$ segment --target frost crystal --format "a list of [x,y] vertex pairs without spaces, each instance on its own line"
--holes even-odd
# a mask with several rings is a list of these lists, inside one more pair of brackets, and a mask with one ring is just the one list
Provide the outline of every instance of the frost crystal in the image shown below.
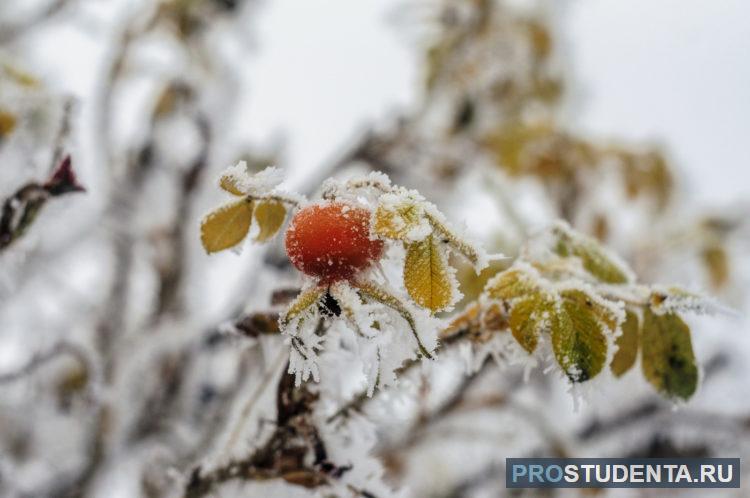
[[255,173],[249,171],[247,163],[243,160],[234,165],[227,168],[222,174],[219,180],[221,187],[227,189],[227,181],[239,193],[247,195],[264,195],[276,188],[283,180],[283,173],[276,167],[270,166],[259,172]]
[[295,331],[287,341],[291,346],[288,372],[295,375],[295,386],[299,387],[302,382],[306,382],[311,376],[315,382],[319,382],[320,378],[318,359],[319,351],[323,350],[324,336],[316,334],[317,330],[317,320],[305,320],[303,323],[301,318],[297,318],[290,325],[289,330]]
[[736,312],[718,303],[714,300],[706,296],[677,287],[653,286],[650,298],[651,309],[658,314],[672,313],[677,312],[691,312],[700,315],[712,315],[720,313],[730,315],[736,315]]

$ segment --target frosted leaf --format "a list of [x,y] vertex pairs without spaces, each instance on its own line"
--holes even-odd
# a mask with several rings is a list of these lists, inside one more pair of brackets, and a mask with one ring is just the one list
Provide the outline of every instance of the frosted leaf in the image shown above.
[[391,192],[395,188],[391,183],[390,178],[384,173],[378,171],[374,171],[362,176],[350,179],[346,183],[346,188],[354,193],[360,195],[364,194],[370,197],[374,197],[387,192]]
[[626,319],[621,327],[622,333],[616,340],[617,349],[610,364],[611,370],[616,377],[620,377],[625,373],[632,368],[636,361],[639,347],[640,337],[640,320],[636,312],[628,309],[626,312]]
[[580,273],[579,277],[609,284],[627,284],[635,281],[635,277],[632,271],[621,258],[604,247],[596,240],[573,230],[566,222],[558,221],[549,228],[533,236],[523,249],[523,257],[550,273],[573,274]]
[[280,229],[286,217],[287,212],[285,207],[281,202],[275,201],[259,201],[255,208],[254,217],[260,230],[253,239],[257,242],[265,242],[274,236]]
[[241,199],[223,206],[206,215],[201,222],[200,233],[202,245],[209,254],[237,246],[243,241],[250,229],[254,207],[254,203],[246,199]]
[[362,198],[372,202],[376,201],[378,196],[384,193],[389,192],[393,189],[391,182],[386,174],[379,172],[371,172],[366,175],[362,175],[343,181],[338,179],[330,178],[324,181],[322,185],[322,198],[327,199],[350,200],[355,201]]
[[432,232],[432,227],[425,215],[424,198],[414,191],[404,191],[399,194],[391,193],[383,194],[379,199],[379,205],[373,213],[372,227],[375,233],[382,237],[409,242],[421,241]]
[[542,278],[539,273],[535,268],[521,260],[517,260],[510,268],[497,274],[487,282],[484,291],[485,295],[492,299],[511,301],[523,297],[529,293],[541,288],[543,284]]
[[711,315],[720,313],[732,315],[736,315],[736,312],[722,305],[711,298],[673,286],[653,286],[649,301],[651,310],[658,314],[663,314],[675,312],[690,312],[702,315]]
[[513,337],[529,354],[536,352],[539,342],[545,335],[549,335],[556,360],[572,382],[583,382],[597,375],[611,359],[611,342],[620,330],[620,325],[625,319],[622,302],[613,302],[603,298],[591,284],[573,280],[555,282],[545,279],[533,267],[522,261],[518,261],[510,268],[500,273],[487,283],[482,301],[484,307],[496,300],[504,302],[508,310],[508,326]]
[[321,299],[325,293],[325,289],[314,285],[307,285],[299,294],[295,299],[279,317],[279,323],[281,331],[293,333],[296,327],[303,323],[306,319],[314,317],[317,312],[317,306]]
[[606,308],[597,308],[591,296],[579,290],[569,290],[561,293],[563,300],[557,313],[553,313],[550,321],[551,339],[556,359],[570,380],[574,382],[582,382],[594,377],[601,371],[607,361],[608,342],[604,331],[613,332],[613,327],[617,325],[612,316],[606,314]]
[[247,195],[253,195],[257,196],[267,194],[279,185],[283,180],[283,175],[281,171],[274,166],[270,166],[259,172],[253,174],[248,169],[248,164],[244,161],[240,161],[233,166],[228,167],[221,175],[219,179],[219,186],[226,191],[236,196]]
[[485,288],[485,297],[483,301],[485,308],[491,300],[503,300],[509,309],[508,318],[508,325],[513,336],[523,348],[530,354],[535,351],[541,334],[549,331],[551,326],[551,320],[559,306],[559,296],[549,286],[545,286],[544,282],[535,269],[522,262],[517,262],[514,266],[500,273],[490,280]]
[[384,191],[391,188],[391,181],[387,174],[379,171],[372,171],[367,174],[364,178],[365,182],[368,184],[378,188],[379,190]]
[[572,294],[579,296],[584,295],[589,302],[585,303],[594,315],[605,324],[607,328],[613,331],[621,324],[625,321],[626,317],[624,303],[618,300],[611,300],[602,296],[599,291],[598,286],[594,286],[587,283],[573,280],[556,284],[555,287],[558,292],[564,296]]
[[505,258],[500,254],[489,255],[479,244],[466,235],[456,230],[441,212],[437,208],[433,203],[425,202],[424,207],[426,215],[435,231],[452,250],[463,257],[471,263],[477,273],[481,271],[489,265],[490,261],[496,260]]
[[404,284],[411,298],[420,306],[434,312],[448,310],[460,299],[461,294],[458,290],[458,284],[455,274],[455,269],[448,265],[447,255],[434,236],[430,236],[423,240],[409,244],[404,265]]
[[699,376],[698,369],[692,347],[690,330],[688,326],[676,313],[670,312],[659,315],[646,308],[644,312],[641,334],[641,345],[642,371],[647,380],[660,392],[668,397],[687,400],[696,392]]

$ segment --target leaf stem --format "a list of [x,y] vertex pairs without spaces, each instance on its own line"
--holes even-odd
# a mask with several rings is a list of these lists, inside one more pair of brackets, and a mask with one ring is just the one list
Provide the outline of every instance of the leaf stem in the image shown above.
[[400,314],[405,319],[409,326],[413,335],[417,342],[420,353],[425,357],[432,360],[434,358],[421,342],[416,329],[416,321],[411,313],[406,307],[402,301],[381,287],[369,282],[354,282],[353,285],[366,297],[376,301],[392,309]]

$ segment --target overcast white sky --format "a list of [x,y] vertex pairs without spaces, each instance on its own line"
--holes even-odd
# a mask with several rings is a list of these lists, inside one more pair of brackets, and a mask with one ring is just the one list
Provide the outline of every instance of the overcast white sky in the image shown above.
[[[563,21],[583,102],[573,126],[579,126],[597,136],[656,141],[666,146],[679,165],[688,172],[688,187],[702,201],[724,201],[750,194],[750,3],[745,0],[626,0],[570,0]],[[417,55],[407,36],[387,20],[409,3],[405,0],[305,0],[275,0],[264,5],[258,24],[259,53],[257,61],[251,65],[253,87],[250,106],[250,126],[255,136],[264,137],[286,128],[291,138],[289,157],[294,168],[311,168],[326,160],[366,122],[376,122],[397,108],[414,102],[419,75],[414,59]]]

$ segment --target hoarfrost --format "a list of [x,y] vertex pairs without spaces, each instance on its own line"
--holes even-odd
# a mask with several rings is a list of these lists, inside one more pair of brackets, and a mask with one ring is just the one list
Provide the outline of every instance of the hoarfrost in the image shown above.
[[[323,350],[323,344],[326,338],[321,335],[317,335],[317,320],[304,320],[304,317],[299,317],[294,319],[290,325],[289,330],[295,331],[286,341],[290,348],[290,355],[288,373],[295,375],[295,386],[298,387],[312,377],[315,382],[319,382],[320,378],[320,374],[318,360],[319,351]],[[318,315],[316,309],[314,315]]]
[[250,195],[262,195],[271,191],[280,185],[284,178],[282,171],[272,165],[257,173],[252,173],[249,169],[247,163],[243,160],[234,165],[229,167],[222,173],[221,178],[229,178],[240,192]]
[[652,286],[651,303],[651,308],[655,313],[660,314],[679,312],[689,312],[701,315],[710,315],[721,314],[737,316],[737,312],[719,303],[715,300],[695,292],[672,286]]

